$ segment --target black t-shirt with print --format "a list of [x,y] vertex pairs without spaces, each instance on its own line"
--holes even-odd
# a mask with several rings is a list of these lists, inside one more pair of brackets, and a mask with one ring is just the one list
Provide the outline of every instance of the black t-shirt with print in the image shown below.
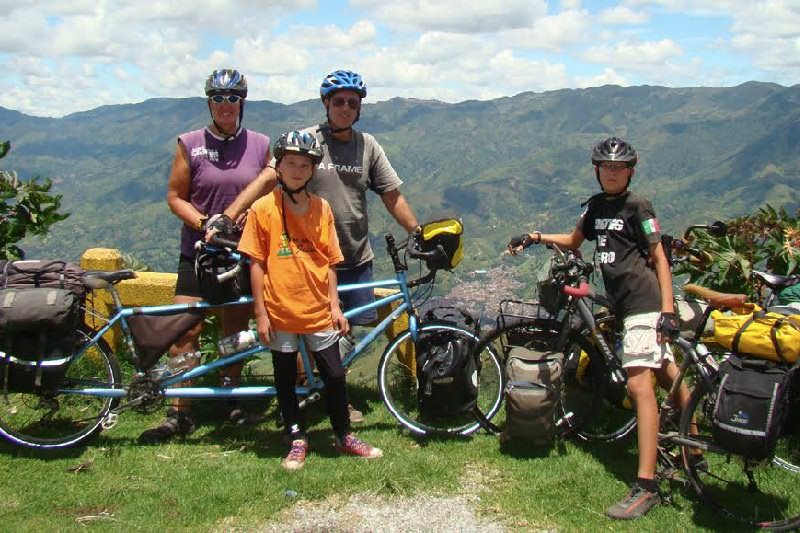
[[600,263],[606,292],[614,304],[617,316],[621,318],[638,313],[661,311],[660,289],[655,271],[647,262],[649,244],[660,242],[660,229],[651,202],[631,192],[627,192],[617,197],[598,196],[590,200],[578,223],[585,238],[596,242],[596,260]]

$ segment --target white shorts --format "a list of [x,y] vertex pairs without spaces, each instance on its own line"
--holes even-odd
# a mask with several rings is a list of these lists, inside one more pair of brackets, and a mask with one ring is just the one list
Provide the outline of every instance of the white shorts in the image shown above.
[[300,334],[277,331],[273,332],[273,339],[269,345],[270,350],[287,353],[297,352],[299,344],[299,339],[302,338],[307,349],[312,352],[317,352],[327,348],[338,341],[340,335],[337,330],[328,330],[324,331],[306,334]]
[[624,320],[623,354],[622,358],[623,368],[636,367],[659,368],[666,362],[674,360],[669,344],[658,344],[657,339],[656,327],[660,312],[651,312],[632,315]]

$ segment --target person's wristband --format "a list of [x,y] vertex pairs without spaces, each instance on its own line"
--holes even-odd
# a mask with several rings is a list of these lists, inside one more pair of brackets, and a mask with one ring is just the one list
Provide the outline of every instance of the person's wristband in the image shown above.
[[534,244],[541,244],[542,238],[542,233],[539,231],[534,231],[533,234],[535,238],[535,240],[533,240]]
[[198,220],[197,224],[196,225],[196,229],[200,231],[203,230],[205,224],[208,219],[208,215],[202,215]]

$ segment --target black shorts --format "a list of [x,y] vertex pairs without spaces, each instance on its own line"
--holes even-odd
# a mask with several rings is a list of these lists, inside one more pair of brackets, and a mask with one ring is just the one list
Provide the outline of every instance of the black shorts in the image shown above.
[[178,275],[175,290],[175,296],[188,296],[192,297],[203,298],[203,295],[200,289],[200,285],[195,270],[195,258],[191,258],[181,254],[178,266]]

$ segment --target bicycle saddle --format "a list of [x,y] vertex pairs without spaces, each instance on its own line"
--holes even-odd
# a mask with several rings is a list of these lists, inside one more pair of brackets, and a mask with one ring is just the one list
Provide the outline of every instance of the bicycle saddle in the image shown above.
[[92,289],[101,289],[124,280],[136,278],[136,273],[128,269],[115,271],[88,271],[84,273],[83,280],[85,285]]
[[731,308],[740,307],[746,302],[747,296],[743,294],[722,293],[696,284],[685,284],[683,288],[684,293],[696,296],[706,301],[711,307],[718,308],[722,307]]
[[762,283],[774,290],[779,291],[787,287],[792,286],[800,282],[800,276],[787,276],[758,271],[753,271],[752,275]]

